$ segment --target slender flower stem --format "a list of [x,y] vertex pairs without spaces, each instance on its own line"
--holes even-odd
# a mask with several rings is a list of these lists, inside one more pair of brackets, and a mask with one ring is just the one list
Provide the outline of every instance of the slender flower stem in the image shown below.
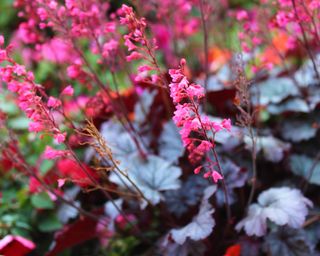
[[310,58],[318,81],[320,81],[320,75],[317,68],[314,58],[314,57],[311,51],[306,34],[305,30],[299,18],[299,15],[297,9],[295,0],[291,0],[295,15],[302,33],[304,45],[308,55],[309,55]]
[[[136,145],[139,152],[142,158],[146,158],[146,154],[142,148],[139,142],[135,136],[136,135],[131,133],[133,132],[136,133],[134,128],[132,124],[127,115],[120,110],[119,110],[117,105],[114,101],[110,92],[105,86],[87,60],[80,50],[77,48],[76,44],[73,39],[73,44],[75,48],[75,49],[86,65],[89,69],[95,81],[100,88],[107,96],[110,101],[112,107],[114,111],[113,111],[124,128],[128,133],[133,140]],[[123,117],[127,122],[130,128],[130,129],[125,125],[122,119]]]
[[[83,165],[79,158],[77,156],[73,151],[71,147],[68,143],[65,143],[65,144],[71,153],[72,156],[76,161],[80,167],[82,171],[83,171],[93,184],[99,187],[101,187],[100,183],[89,173]],[[137,226],[132,223],[127,216],[119,207],[114,201],[112,197],[107,190],[102,190],[102,193],[105,195],[115,208],[125,219],[137,232],[141,232],[140,231]]]
[[[209,71],[209,56],[208,37],[208,32],[207,23],[205,15],[204,4],[204,0],[199,0],[200,6],[200,10],[202,26],[203,34],[203,41],[204,47],[203,45],[204,55],[204,61],[205,79],[204,84],[205,92],[207,92],[208,85]],[[207,93],[205,94],[204,105],[204,109],[206,112],[208,98],[207,97]]]
[[[118,108],[117,102],[115,102],[109,90],[110,90],[109,86],[104,84],[99,77],[83,53],[78,47],[76,42],[74,38],[70,36],[70,32],[68,27],[66,27],[64,23],[59,16],[55,15],[56,21],[56,23],[62,28],[64,33],[67,38],[69,38],[72,44],[74,49],[79,56],[83,61],[89,70],[92,76],[92,77],[97,84],[98,86],[105,94],[108,98],[112,107],[113,111],[121,124],[128,133],[132,138],[137,147],[140,154],[142,158],[145,158],[145,153],[139,143],[139,142],[135,136],[136,131],[135,130],[132,125],[130,120],[127,115]],[[128,128],[124,122],[123,122],[122,118],[127,121],[127,122],[129,126]],[[100,44],[98,42],[98,48]]]
[[[225,202],[227,215],[228,223],[230,223],[231,219],[231,210],[229,204],[229,195],[227,187],[224,179],[222,179],[222,185],[224,192]],[[216,151],[214,147],[212,150],[216,161],[219,172],[222,174],[223,177],[223,171],[221,167],[219,159]]]
[[[128,118],[129,114],[124,102],[120,94],[119,85],[116,79],[115,73],[112,70],[111,72],[112,80],[114,84],[118,98],[120,107],[122,112],[123,113],[130,128],[133,133],[134,133],[132,137],[134,141],[135,140],[136,140],[136,144],[139,151],[141,151],[140,155],[144,158],[146,157],[144,151],[140,145],[140,142],[146,149],[145,144],[140,134],[136,130],[136,129],[131,122],[132,121]],[[135,136],[135,135],[139,138],[139,142],[138,140]]]
[[117,172],[118,172],[127,179],[130,184],[134,187],[140,196],[141,197],[150,205],[152,205],[152,204],[149,199],[148,200],[140,189],[133,181],[129,176],[129,175],[120,169],[118,165],[114,160],[115,159],[110,158],[110,160],[115,168]]
[[254,195],[256,186],[257,176],[256,159],[256,139],[251,125],[250,124],[249,131],[250,136],[252,143],[252,150],[251,154],[252,160],[252,167],[253,175],[251,180],[252,180],[251,190],[250,191],[249,198],[247,204],[247,209],[252,202]]
[[[147,203],[151,205],[151,202],[145,197],[143,193],[139,188],[133,181],[125,171],[123,171],[119,168],[119,164],[117,162],[113,157],[111,149],[107,146],[105,139],[101,136],[99,132],[95,126],[91,121],[87,121],[88,124],[86,128],[85,127],[85,132],[79,132],[79,134],[81,134],[87,137],[94,138],[99,146],[98,145],[97,147],[95,142],[91,143],[87,143],[90,145],[97,151],[102,159],[103,160],[113,166],[112,167],[112,168],[118,176],[120,176],[121,182],[122,180],[121,175],[126,178],[131,185],[135,188],[141,198],[143,198]],[[129,185],[128,187],[127,183],[123,182],[124,185],[130,190]]]
[[[223,178],[222,180],[222,184],[224,192],[225,202],[225,206],[227,214],[228,223],[232,222],[231,221],[231,211],[229,203],[229,196],[227,187],[225,182]],[[208,136],[204,126],[201,120],[200,113],[199,115],[199,110],[197,106],[193,100],[191,98],[191,102],[193,106],[195,114],[196,114],[198,120],[199,120],[202,130],[204,136],[207,141],[211,141]],[[224,175],[217,153],[215,149],[215,145],[212,146],[211,150],[214,156],[215,160],[217,164],[218,170],[221,175],[224,176]]]
[[318,214],[305,221],[302,227],[303,228],[305,228],[316,222],[318,222],[320,219],[320,214]]

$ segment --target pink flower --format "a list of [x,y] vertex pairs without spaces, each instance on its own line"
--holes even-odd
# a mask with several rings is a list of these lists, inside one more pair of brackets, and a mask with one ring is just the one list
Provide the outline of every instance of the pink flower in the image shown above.
[[224,128],[222,127],[221,123],[215,122],[210,123],[212,124],[212,128],[213,128],[215,132],[218,132]]
[[126,35],[124,36],[125,40],[125,44],[128,48],[128,51],[131,51],[137,48],[131,41],[132,40],[130,40],[128,35]]
[[210,171],[206,172],[203,176],[204,178],[208,178],[213,174],[211,173],[213,172]]
[[57,133],[59,134],[55,134],[54,137],[55,141],[59,144],[63,143],[64,142],[66,137],[66,133]]
[[111,52],[114,51],[118,48],[118,44],[119,44],[116,40],[112,39],[110,41],[105,43],[103,46],[103,55],[105,58],[109,57]]
[[[184,148],[185,146],[189,153],[188,157],[191,163],[194,164],[202,160],[207,154],[215,146],[213,138],[208,136],[214,128],[214,132],[218,132],[223,129],[230,131],[231,127],[231,123],[230,119],[225,119],[221,122],[212,122],[209,117],[200,113],[199,110],[200,109],[199,102],[204,95],[204,88],[198,84],[190,83],[184,74],[183,71],[186,62],[183,58],[180,62],[180,69],[170,69],[169,74],[172,79],[171,83],[169,84],[170,90],[170,94],[175,104],[175,109],[173,120],[177,127],[181,127],[179,132],[181,136]],[[204,177],[208,177],[212,176],[215,182],[222,178],[220,174],[210,171],[204,174]],[[194,170],[195,175],[199,173],[204,166],[201,165]],[[210,160],[208,167],[213,171],[213,166],[217,164]]]
[[61,101],[58,99],[51,96],[50,96],[48,100],[47,105],[48,107],[57,108],[60,106],[61,106]]
[[292,1],[290,0],[278,0],[279,4],[280,2],[281,7],[285,7],[290,6],[292,5]]
[[231,120],[229,119],[225,119],[221,122],[221,126],[228,131],[231,132]]
[[317,0],[312,0],[309,4],[310,11],[311,10],[313,11],[320,8],[320,2]]
[[220,180],[223,179],[223,178],[219,172],[215,171],[212,172],[212,177],[214,182],[217,183],[219,179]]
[[242,40],[245,38],[245,34],[242,32],[238,32],[238,37],[241,41]]
[[135,51],[133,51],[130,55],[126,57],[126,60],[129,62],[133,60],[137,60],[142,58],[143,56],[143,55]]
[[219,180],[223,179],[223,178],[220,173],[214,170],[213,171],[209,171],[204,174],[204,178],[207,178],[212,177],[213,180],[215,184],[216,182],[217,184],[218,180]]
[[32,132],[38,132],[43,131],[45,127],[44,126],[41,122],[30,122],[29,125],[29,131]]
[[250,48],[246,42],[241,42],[241,47],[244,52],[249,53],[250,52]]
[[197,148],[200,152],[207,152],[213,147],[212,143],[211,143],[207,141],[203,140]]
[[187,93],[191,98],[195,97],[199,99],[204,97],[204,88],[201,86],[197,84],[192,84],[186,89]]
[[43,21],[47,19],[47,11],[43,8],[38,8],[37,11],[38,16],[39,14],[40,20],[42,20]]
[[236,17],[238,21],[240,21],[248,19],[248,15],[247,11],[243,10],[241,10],[237,12]]
[[153,68],[147,65],[143,65],[138,67],[138,72],[143,72],[153,70]]
[[72,65],[67,68],[67,73],[70,78],[74,79],[78,77],[81,73],[81,70],[79,66],[75,65]]
[[61,95],[72,96],[73,96],[74,92],[74,90],[72,86],[70,85],[68,85],[68,86],[64,88],[64,89],[61,93]]
[[[121,9],[119,11],[121,15],[129,15],[133,14],[133,10],[132,7],[126,6],[128,5],[123,4],[121,7]],[[126,18],[123,22],[127,22]]]
[[204,94],[204,88],[197,84],[193,84],[195,83],[190,84],[188,80],[183,73],[182,69],[183,69],[185,61],[183,58],[181,61],[181,69],[170,69],[169,72],[170,77],[171,75],[172,81],[169,85],[170,89],[170,95],[173,99],[174,103],[179,104],[183,99],[187,98],[198,101],[199,99],[203,98]]
[[42,57],[47,60],[57,63],[67,63],[74,60],[75,56],[75,53],[73,49],[67,41],[58,38],[54,38],[41,45],[40,49]]
[[279,11],[276,16],[277,24],[281,27],[285,27],[289,21],[288,17],[285,12],[281,11]]
[[174,113],[173,120],[175,123],[177,127],[179,127],[183,126],[186,121],[190,119],[190,113],[189,115],[190,110],[187,104],[182,104],[184,105],[177,105]]
[[262,39],[260,38],[255,36],[255,37],[252,38],[252,43],[256,46],[260,45],[262,43]]
[[57,2],[53,0],[51,2],[50,0],[49,7],[50,9],[55,10],[57,7]]
[[13,82],[9,82],[8,85],[8,90],[10,90],[12,92],[17,92],[19,90],[20,86],[16,81],[11,81]]
[[124,229],[127,228],[129,223],[127,222],[129,221],[134,223],[136,221],[136,217],[132,214],[127,215],[126,218],[121,214],[120,214],[116,217],[115,222],[120,229]]
[[153,74],[152,73],[151,78],[152,83],[156,84],[159,80],[159,75],[155,74]]
[[0,49],[0,61],[8,59],[7,58],[7,54],[6,50],[4,50]]
[[57,180],[58,184],[59,189],[60,188],[65,184],[66,180],[67,179],[59,179]]
[[[34,83],[34,76],[32,72],[27,72],[24,66],[18,64],[12,60],[9,61],[10,64],[5,66],[0,66],[0,76],[1,80],[7,83],[9,90],[17,94],[17,104],[20,108],[30,120],[29,127],[29,131],[34,132],[45,132],[54,136],[60,133],[62,134],[59,129],[56,125],[54,121],[53,112],[48,108],[48,104],[51,107],[56,107],[61,104],[60,100],[53,97],[50,97],[47,103],[43,102],[39,88],[41,88]],[[58,141],[63,141],[61,134],[60,136],[56,137]]]
[[13,72],[18,75],[20,75],[18,76],[24,75],[26,74],[26,70],[24,66],[17,64],[16,63],[13,67]]
[[192,131],[190,125],[188,125],[190,123],[186,123],[187,125],[184,125],[181,129],[179,133],[180,133],[182,141],[183,141],[183,145],[186,146],[190,143],[190,139],[188,138],[190,134]]
[[113,22],[107,22],[106,24],[105,22],[105,26],[104,31],[107,33],[114,32],[116,28],[116,24]]
[[18,38],[22,40],[25,43],[29,44],[33,44],[37,42],[39,38],[39,36],[36,32],[35,34],[34,28],[36,25],[34,20],[30,18],[29,22],[22,22],[19,26],[17,33]]
[[0,35],[0,46],[3,46],[4,44],[4,40],[5,42],[3,35]]
[[195,143],[194,142],[193,144],[191,139],[191,143],[188,144],[187,148],[189,152],[189,158],[192,163],[196,163],[200,161],[207,153],[210,149],[214,147],[214,146],[211,142],[203,140],[201,142],[197,147]]
[[44,158],[47,159],[55,159],[61,157],[67,156],[68,155],[68,151],[64,150],[56,150],[49,146],[46,146],[46,148],[44,152]]
[[194,171],[195,174],[199,174],[202,168],[203,168],[202,164],[201,166],[198,166]]
[[42,22],[43,23],[39,23],[39,28],[43,30],[44,29],[47,27],[47,24]]

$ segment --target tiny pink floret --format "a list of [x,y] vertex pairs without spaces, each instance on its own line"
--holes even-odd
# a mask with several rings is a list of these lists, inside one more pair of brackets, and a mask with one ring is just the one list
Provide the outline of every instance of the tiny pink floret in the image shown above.
[[64,88],[64,89],[61,93],[61,95],[72,96],[73,96],[74,92],[74,90],[72,86],[70,85],[68,85],[68,86]]

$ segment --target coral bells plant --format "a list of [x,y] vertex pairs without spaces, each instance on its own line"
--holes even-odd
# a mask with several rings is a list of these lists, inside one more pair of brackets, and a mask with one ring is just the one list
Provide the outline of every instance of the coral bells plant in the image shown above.
[[94,0],[15,0],[0,2],[1,17],[0,25],[0,254],[7,256],[42,255],[95,255],[234,256],[318,255],[320,250],[319,217],[320,155],[319,151],[320,105],[319,49],[320,0],[209,1],[205,0],[142,0],[136,1]]
[[[194,171],[195,174],[200,173],[201,169],[204,168],[209,170],[204,175],[205,178],[211,177],[215,183],[222,178],[222,171],[217,158],[217,155],[214,149],[215,146],[214,141],[214,137],[216,133],[223,129],[231,131],[231,123],[230,119],[226,119],[218,123],[219,122],[210,121],[209,117],[200,113],[200,100],[205,96],[204,92],[204,88],[200,85],[189,82],[183,71],[187,61],[183,58],[180,63],[180,69],[172,69],[168,71],[172,79],[172,83],[169,84],[170,90],[170,94],[176,107],[173,118],[176,125],[181,128],[180,132],[183,144],[189,150],[189,159],[191,163],[197,163],[211,150],[213,151],[216,162],[211,161],[209,158],[206,158],[208,166],[199,165]],[[216,166],[219,168],[219,172],[215,170]],[[209,137],[208,133],[212,133],[212,137]]]
[[8,86],[8,90],[17,94],[17,103],[20,108],[31,121],[29,124],[29,132],[45,132],[52,135],[57,143],[61,143],[65,141],[66,133],[61,132],[53,117],[51,109],[57,108],[61,105],[61,101],[51,96],[48,99],[46,104],[41,97],[41,93],[46,97],[42,90],[41,85],[36,84],[34,80],[34,74],[31,72],[27,72],[25,67],[17,63],[9,57],[8,48],[3,50],[3,58],[1,59],[1,63],[7,63],[2,67],[0,69],[1,78]]

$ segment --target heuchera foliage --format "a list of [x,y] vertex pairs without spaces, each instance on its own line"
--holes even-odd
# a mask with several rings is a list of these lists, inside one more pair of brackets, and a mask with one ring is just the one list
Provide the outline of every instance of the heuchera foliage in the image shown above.
[[15,0],[0,2],[0,188],[0,254],[5,256],[42,255],[157,255],[176,256],[223,255],[227,256],[252,255],[319,255],[319,214],[320,155],[319,151],[320,61],[320,0],[264,0],[258,1],[212,0],[144,0],[132,1],[98,0]]

